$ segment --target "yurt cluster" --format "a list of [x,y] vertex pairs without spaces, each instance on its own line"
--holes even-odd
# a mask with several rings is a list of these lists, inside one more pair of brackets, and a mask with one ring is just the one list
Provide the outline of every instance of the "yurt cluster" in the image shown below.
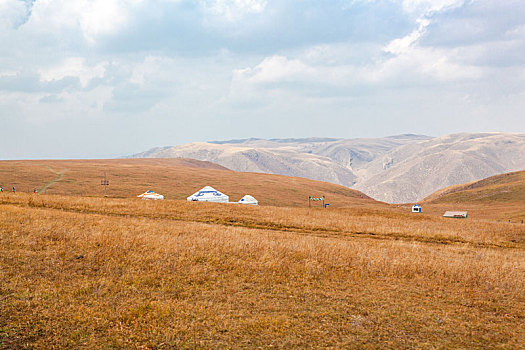
[[[246,195],[237,202],[229,202],[229,196],[217,190],[210,186],[205,186],[204,188],[187,197],[187,201],[198,202],[228,203],[235,204],[258,205],[258,201],[251,195]],[[163,200],[164,196],[153,191],[149,190],[144,193],[136,196],[145,200]],[[468,218],[468,213],[465,211],[448,211],[442,216],[448,218]],[[422,207],[418,204],[414,204],[411,209],[412,213],[422,213]]]
[[[250,195],[246,195],[237,202],[229,202],[229,196],[217,190],[210,186],[207,186],[187,197],[188,201],[208,202],[221,203],[230,203],[252,205],[258,205],[258,201],[254,197]],[[146,192],[137,196],[145,200],[163,200],[164,196],[150,190]]]

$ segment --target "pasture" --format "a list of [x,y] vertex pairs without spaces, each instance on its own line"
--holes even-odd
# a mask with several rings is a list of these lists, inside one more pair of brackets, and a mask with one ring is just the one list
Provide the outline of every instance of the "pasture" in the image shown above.
[[321,209],[267,206],[251,207],[229,204],[194,203],[177,200],[151,202],[130,198],[108,198],[15,193],[4,193],[0,197],[0,348],[134,348],[151,349],[192,348],[521,348],[525,342],[525,225],[490,218],[489,211],[465,220],[446,220],[439,215],[441,207],[431,204],[426,214],[410,214],[405,206],[392,206],[361,199],[342,208]]

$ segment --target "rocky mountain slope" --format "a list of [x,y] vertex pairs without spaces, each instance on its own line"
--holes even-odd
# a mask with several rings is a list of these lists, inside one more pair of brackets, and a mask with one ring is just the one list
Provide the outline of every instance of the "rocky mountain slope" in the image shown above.
[[213,162],[233,170],[240,171],[269,173],[302,177],[330,182],[357,189],[378,200],[394,203],[415,202],[444,187],[468,182],[507,172],[525,169],[525,135],[506,133],[463,133],[434,138],[412,134],[372,139],[336,139],[320,138],[298,139],[276,139],[270,140],[254,139],[192,143],[179,146],[157,148],[132,156],[138,158],[190,158]]

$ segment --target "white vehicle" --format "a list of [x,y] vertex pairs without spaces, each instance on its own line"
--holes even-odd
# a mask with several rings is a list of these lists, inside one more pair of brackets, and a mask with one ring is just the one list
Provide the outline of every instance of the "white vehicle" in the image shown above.
[[412,207],[412,213],[421,213],[422,211],[422,207],[420,205],[416,204]]

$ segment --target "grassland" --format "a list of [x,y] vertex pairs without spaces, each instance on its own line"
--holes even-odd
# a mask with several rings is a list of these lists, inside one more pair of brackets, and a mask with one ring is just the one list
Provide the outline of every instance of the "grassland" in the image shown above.
[[525,199],[525,171],[520,171],[493,176],[482,180],[476,181],[470,183],[452,186],[438,191],[427,198],[426,201],[437,203],[452,202],[502,202],[506,203],[511,202],[523,202]]
[[356,201],[345,208],[322,209],[318,208],[249,207],[223,204],[194,203],[172,200],[153,202],[129,199],[3,193],[0,202],[0,348],[140,348],[144,349],[199,348],[522,348],[525,340],[525,225],[474,216],[467,220],[448,220],[430,212],[439,210],[439,204],[430,205],[429,213],[410,215],[404,206],[389,206],[372,201]]
[[426,198],[423,203],[431,208],[434,206],[440,208],[449,208],[454,207],[460,210],[470,210],[476,212],[476,216],[502,220],[509,220],[519,222],[525,219],[525,171],[520,171],[498,175],[481,180],[465,184],[448,187],[437,192]]
[[283,206],[308,206],[308,196],[326,196],[331,206],[344,206],[370,202],[370,198],[360,192],[341,186],[307,179],[257,173],[242,173],[231,171],[212,163],[186,159],[114,159],[112,160],[42,160],[0,161],[0,183],[8,192],[14,185],[19,192],[32,192],[35,187],[40,193],[76,196],[103,196],[104,190],[100,184],[105,173],[110,184],[107,190],[108,197],[132,198],[150,189],[162,194],[169,199],[184,199],[206,185],[210,185],[229,195],[231,201],[237,201],[247,194],[255,196],[262,205]]

